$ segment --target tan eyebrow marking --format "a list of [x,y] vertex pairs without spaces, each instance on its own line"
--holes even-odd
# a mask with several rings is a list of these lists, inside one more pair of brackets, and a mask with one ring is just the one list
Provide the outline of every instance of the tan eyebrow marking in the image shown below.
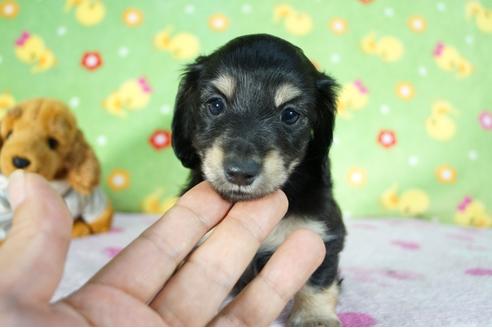
[[229,99],[231,99],[234,93],[236,85],[236,81],[233,77],[229,75],[221,74],[215,79],[210,82]]
[[300,95],[301,94],[301,90],[291,84],[287,83],[286,84],[282,84],[276,91],[274,98],[274,100],[276,107],[278,107],[284,103]]

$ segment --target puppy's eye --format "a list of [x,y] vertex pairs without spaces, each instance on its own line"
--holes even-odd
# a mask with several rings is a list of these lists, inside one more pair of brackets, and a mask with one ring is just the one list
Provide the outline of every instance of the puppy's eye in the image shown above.
[[289,125],[296,123],[300,116],[301,115],[297,112],[291,107],[287,107],[282,111],[281,116],[281,121]]
[[6,134],[5,140],[6,139],[10,138],[11,134],[12,136],[13,131],[12,130],[10,131]]
[[225,105],[222,99],[220,98],[211,98],[207,103],[207,108],[212,115],[218,115],[224,111],[225,107]]
[[47,140],[48,145],[50,149],[54,150],[58,147],[59,143],[55,138],[49,137]]

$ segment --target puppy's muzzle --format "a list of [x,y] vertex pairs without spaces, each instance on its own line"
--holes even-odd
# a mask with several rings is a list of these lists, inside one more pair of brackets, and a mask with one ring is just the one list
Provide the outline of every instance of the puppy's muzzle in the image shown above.
[[224,171],[226,178],[229,182],[240,186],[244,186],[251,185],[259,174],[261,169],[261,164],[254,160],[250,159],[226,159],[224,162]]

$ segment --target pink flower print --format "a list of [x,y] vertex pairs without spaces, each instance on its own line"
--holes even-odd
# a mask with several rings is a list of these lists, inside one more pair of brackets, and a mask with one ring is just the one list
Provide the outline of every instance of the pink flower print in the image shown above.
[[109,233],[120,233],[124,231],[124,229],[120,227],[111,227],[111,230],[110,228]]
[[383,147],[386,148],[390,148],[396,145],[397,141],[396,134],[394,131],[390,130],[382,129],[379,133],[377,139],[378,143]]
[[150,136],[149,141],[151,145],[155,150],[159,150],[170,146],[171,144],[171,132],[169,131],[161,130],[157,130]]
[[394,245],[399,247],[403,249],[410,250],[416,250],[420,249],[420,245],[418,243],[407,241],[399,240],[395,240],[391,242]]
[[103,251],[104,254],[111,258],[112,258],[118,254],[122,249],[122,247],[106,247]]
[[92,52],[85,52],[82,57],[81,62],[82,67],[90,71],[94,71],[98,69],[103,63],[102,57],[100,53],[96,51]]
[[473,276],[492,276],[492,268],[482,268],[479,267],[475,268],[471,268],[465,271],[465,274]]
[[479,114],[479,121],[482,128],[482,129],[492,131],[492,112],[484,111]]
[[415,280],[423,277],[422,276],[421,274],[420,274],[408,271],[397,270],[393,270],[389,269],[390,270],[383,270],[383,274],[388,277],[399,280]]
[[344,312],[338,314],[340,320],[343,327],[368,327],[373,326],[376,324],[376,320],[370,315],[366,313],[354,312]]

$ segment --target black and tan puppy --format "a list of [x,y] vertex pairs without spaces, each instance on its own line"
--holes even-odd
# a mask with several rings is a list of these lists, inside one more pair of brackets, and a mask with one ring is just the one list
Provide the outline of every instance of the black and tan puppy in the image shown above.
[[288,320],[288,325],[315,326],[340,324],[335,312],[338,290],[338,258],[344,242],[345,230],[340,211],[332,195],[332,186],[328,156],[333,134],[335,110],[335,83],[333,79],[318,71],[299,48],[277,37],[262,34],[245,36],[234,39],[208,56],[202,56],[187,68],[180,85],[176,101],[173,125],[173,148],[184,166],[191,169],[191,178],[186,190],[207,179],[226,200],[238,201],[261,197],[280,188],[286,193],[289,201],[289,210],[285,217],[262,245],[251,265],[236,286],[237,292],[258,273],[274,251],[290,233],[299,228],[307,228],[319,234],[325,242],[327,252],[323,262],[304,287],[296,295],[292,312]]

